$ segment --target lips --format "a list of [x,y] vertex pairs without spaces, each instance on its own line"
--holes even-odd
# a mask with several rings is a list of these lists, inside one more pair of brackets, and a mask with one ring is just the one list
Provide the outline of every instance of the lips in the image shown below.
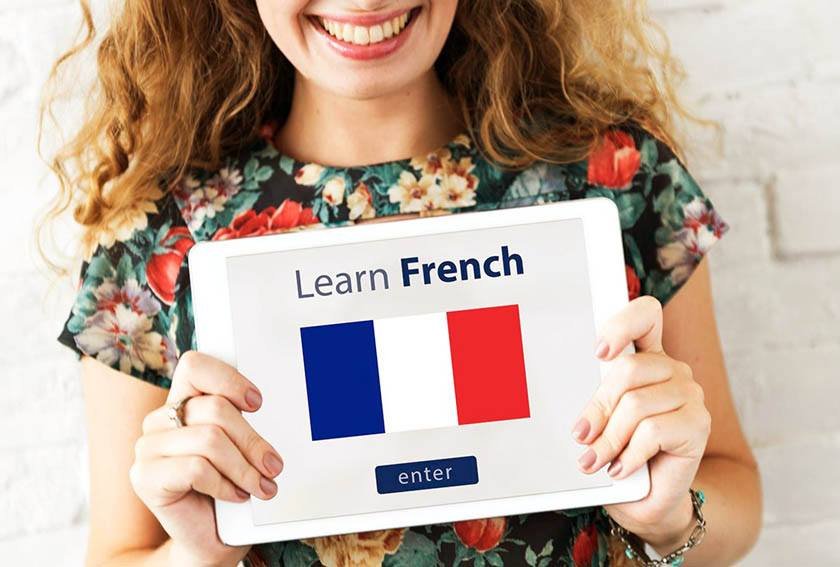
[[318,33],[326,40],[328,45],[339,54],[350,59],[366,60],[384,57],[395,51],[405,43],[413,28],[414,23],[421,11],[421,6],[410,9],[379,15],[323,15],[311,16],[307,18]]

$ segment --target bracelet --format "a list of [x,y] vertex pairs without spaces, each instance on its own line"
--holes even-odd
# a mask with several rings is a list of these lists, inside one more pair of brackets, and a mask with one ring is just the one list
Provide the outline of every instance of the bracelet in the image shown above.
[[696,524],[686,542],[673,551],[660,558],[652,559],[642,546],[631,541],[640,539],[618,524],[608,515],[608,519],[611,526],[611,534],[619,538],[625,546],[625,554],[628,558],[645,567],[679,567],[683,564],[685,552],[699,544],[706,532],[706,523],[701,509],[705,501],[705,496],[702,490],[696,490],[689,488],[689,491],[696,520]]

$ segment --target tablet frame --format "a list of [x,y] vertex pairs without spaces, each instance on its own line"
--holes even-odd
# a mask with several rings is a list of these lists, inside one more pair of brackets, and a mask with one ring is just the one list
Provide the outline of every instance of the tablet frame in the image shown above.
[[[404,222],[376,222],[318,230],[308,230],[222,241],[197,243],[188,253],[197,349],[231,364],[236,360],[226,262],[229,257],[429,235],[573,219],[582,221],[595,329],[628,303],[624,255],[617,207],[612,200],[601,197],[523,207],[408,219]],[[610,486],[430,506],[261,525],[253,525],[251,502],[238,503],[215,500],[217,530],[221,541],[229,545],[244,545],[427,524],[573,508],[639,500],[648,494],[650,486],[647,464],[625,479],[613,480]],[[612,363],[600,362],[602,380]]]

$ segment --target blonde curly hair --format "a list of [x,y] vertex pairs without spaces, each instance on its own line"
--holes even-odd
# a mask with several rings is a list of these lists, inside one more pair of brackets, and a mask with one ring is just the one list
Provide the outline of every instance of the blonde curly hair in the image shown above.
[[[226,154],[252,142],[267,119],[283,120],[290,104],[293,68],[268,37],[253,0],[133,0],[125,2],[96,46],[97,78],[88,112],[79,130],[49,161],[61,187],[48,216],[54,218],[72,205],[75,219],[83,228],[83,245],[94,242],[118,220],[160,197],[164,176],[174,183],[191,168],[215,168]],[[462,119],[481,150],[501,167],[520,169],[538,160],[564,164],[585,158],[605,130],[632,120],[680,152],[673,119],[675,115],[689,116],[677,99],[674,88],[684,75],[663,34],[648,18],[644,0],[460,0],[451,32],[434,68],[456,103]],[[55,62],[48,85],[60,87],[63,67],[96,43],[97,35],[88,0],[81,0],[84,26],[81,40]],[[52,108],[53,95],[43,101],[41,131]]]

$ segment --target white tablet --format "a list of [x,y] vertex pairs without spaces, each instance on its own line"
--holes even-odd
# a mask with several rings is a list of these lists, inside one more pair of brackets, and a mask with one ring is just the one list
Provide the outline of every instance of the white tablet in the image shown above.
[[231,363],[260,388],[264,405],[247,419],[282,455],[284,464],[275,498],[242,503],[216,502],[218,532],[223,542],[236,545],[597,505],[641,499],[649,490],[648,468],[615,482],[603,470],[589,476],[578,471],[575,460],[584,449],[571,438],[572,425],[608,368],[593,355],[597,327],[628,302],[618,211],[609,199],[590,199],[538,206],[411,219],[197,244],[188,254],[198,350]]

